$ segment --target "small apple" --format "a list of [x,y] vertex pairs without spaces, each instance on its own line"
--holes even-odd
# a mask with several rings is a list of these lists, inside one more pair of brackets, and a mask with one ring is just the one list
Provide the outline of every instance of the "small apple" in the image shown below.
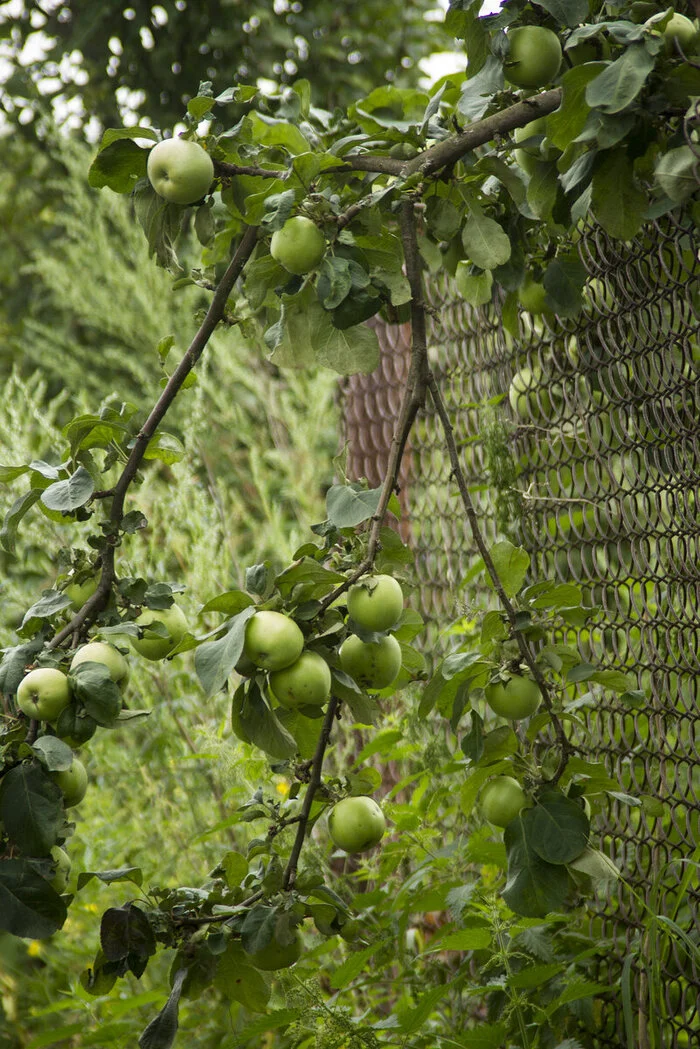
[[371,797],[362,796],[345,798],[333,806],[328,818],[328,826],[330,837],[337,847],[351,854],[364,852],[374,847],[382,838],[386,829],[385,817],[379,805]]
[[372,576],[365,576],[351,586],[348,592],[347,605],[349,615],[359,626],[369,631],[383,631],[389,629],[395,625],[403,610],[403,593],[400,585],[393,577],[383,574]]
[[30,671],[22,680],[17,689],[17,703],[21,711],[32,719],[49,722],[54,721],[69,704],[71,699],[71,691],[67,675],[57,669],[45,667]]
[[93,576],[83,581],[82,583],[72,582],[67,585],[64,590],[65,595],[70,599],[72,607],[76,610],[81,608],[85,603],[94,593],[97,587],[97,581]]
[[[187,619],[179,606],[172,604],[169,608],[156,610],[145,608],[135,621],[138,626],[144,628],[146,636],[137,638],[129,638],[135,651],[146,659],[155,661],[165,658],[177,645],[181,641],[188,629]],[[154,632],[149,636],[148,628],[154,623],[161,623],[169,633],[167,637],[160,636]]]
[[514,375],[509,387],[508,398],[514,414],[524,420],[538,419],[549,413],[551,406],[546,390],[542,388],[541,399],[538,395],[538,387],[542,387],[542,379],[541,372],[537,366],[532,368],[525,366]]
[[305,651],[291,666],[270,673],[270,685],[275,696],[282,706],[292,710],[305,705],[321,706],[326,702],[331,693],[331,672],[327,663],[317,652]]
[[505,828],[529,802],[527,796],[517,780],[510,776],[500,775],[488,780],[482,789],[479,796],[479,807],[482,814],[487,821],[501,828]]
[[299,959],[301,952],[301,940],[298,934],[290,944],[283,946],[272,940],[263,948],[257,952],[249,953],[249,961],[256,968],[263,971],[273,971],[290,967]]
[[525,278],[518,292],[518,298],[522,307],[533,316],[538,316],[546,313],[551,314],[551,310],[546,303],[546,290],[543,284],[534,280],[528,275]]
[[339,648],[340,667],[355,680],[361,687],[374,690],[379,690],[389,686],[396,678],[401,668],[402,656],[400,645],[393,635],[386,635],[378,643],[364,642],[356,635],[350,634]]
[[244,645],[244,654],[256,667],[270,671],[277,671],[287,668],[298,660],[302,652],[304,641],[303,635],[297,624],[288,616],[272,610],[263,610],[254,614],[247,622]]
[[57,845],[54,845],[49,852],[56,865],[56,871],[50,883],[53,889],[59,894],[64,893],[66,889],[70,875],[71,867],[71,861],[64,849]]
[[697,28],[691,20],[682,14],[674,12],[663,32],[666,53],[677,54],[676,40],[685,55],[689,55],[694,52],[699,33]]
[[559,39],[553,31],[544,27],[528,25],[512,29],[508,32],[509,50],[504,67],[505,79],[514,85],[523,88],[536,88],[544,86],[556,76],[561,63],[562,51]]
[[149,152],[147,164],[148,179],[156,193],[171,203],[186,205],[197,202],[208,192],[214,177],[214,167],[210,156],[198,143],[180,138],[170,138],[156,144]]
[[64,807],[73,807],[83,800],[87,790],[88,780],[87,773],[84,766],[80,760],[74,756],[70,767],[66,770],[49,772],[50,777],[57,783],[63,794]]
[[496,714],[505,718],[516,721],[531,716],[539,706],[542,696],[539,686],[532,678],[515,673],[507,682],[496,682],[485,687],[485,695],[487,703]]
[[73,672],[79,665],[89,662],[100,663],[107,668],[113,681],[120,686],[124,686],[128,680],[129,668],[126,659],[116,647],[106,642],[94,641],[86,644],[76,651],[70,665],[70,671]]
[[272,235],[270,249],[272,257],[291,273],[297,275],[306,274],[318,266],[325,253],[326,245],[324,235],[312,220],[304,216],[294,216],[286,221],[283,226]]

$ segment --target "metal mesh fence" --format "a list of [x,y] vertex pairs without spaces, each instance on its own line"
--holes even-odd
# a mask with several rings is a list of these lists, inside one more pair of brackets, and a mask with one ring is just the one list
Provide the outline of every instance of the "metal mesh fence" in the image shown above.
[[[640,896],[624,891],[595,917],[597,933],[615,939],[608,976],[615,979],[625,958],[639,945],[639,960],[633,967],[636,1020],[643,1047],[649,1023],[659,1023],[662,1045],[671,1049],[700,1044],[700,976],[687,952],[663,935],[656,943],[643,902],[676,921],[695,942],[700,942],[700,894],[696,872],[686,892],[678,892],[686,860],[700,857],[700,263],[689,210],[653,222],[632,242],[613,242],[595,227],[583,232],[577,247],[588,274],[584,312],[571,322],[522,312],[516,336],[504,330],[496,307],[472,309],[458,299],[448,278],[432,282],[431,358],[450,409],[474,499],[488,540],[507,534],[529,550],[533,577],[579,582],[591,604],[601,607],[593,626],[578,632],[578,647],[603,666],[626,667],[649,697],[644,706],[635,709],[606,694],[604,704],[584,709],[586,737],[577,739],[591,758],[601,760],[631,795],[643,797],[641,808],[615,802],[595,823],[608,850]],[[437,419],[428,408],[415,429],[404,490],[424,616],[443,625],[489,599],[471,574],[477,558],[454,486]],[[368,426],[382,420],[380,444],[386,449],[408,350],[406,329],[383,329],[381,369],[370,379],[353,379],[348,383],[350,474],[378,481],[376,463],[382,449],[367,439]],[[649,1016],[646,961],[658,956],[664,1001],[660,1016]],[[600,1046],[624,1045],[621,1018],[611,1008],[604,1017]]]

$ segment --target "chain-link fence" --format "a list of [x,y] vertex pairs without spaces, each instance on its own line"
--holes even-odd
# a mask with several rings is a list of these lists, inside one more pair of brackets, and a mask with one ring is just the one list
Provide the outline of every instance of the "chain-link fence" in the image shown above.
[[[448,278],[432,283],[431,357],[450,409],[474,498],[488,540],[507,533],[531,552],[533,577],[577,581],[600,613],[576,638],[583,651],[604,666],[626,667],[649,697],[641,707],[631,707],[606,693],[604,705],[584,709],[586,756],[603,761],[624,790],[644,801],[641,808],[615,802],[597,821],[596,830],[640,897],[624,890],[596,919],[598,933],[615,939],[607,976],[614,981],[625,959],[632,956],[633,1004],[640,1048],[652,1021],[660,1025],[662,1046],[672,1049],[700,1044],[700,975],[678,942],[657,932],[644,903],[675,921],[696,943],[700,942],[700,894],[696,867],[686,891],[678,891],[689,859],[700,859],[700,268],[690,209],[649,224],[633,242],[613,242],[598,229],[587,229],[577,245],[588,274],[583,312],[573,321],[521,313],[517,335],[507,333],[494,306],[474,310],[458,299]],[[444,625],[486,598],[470,574],[478,559],[451,476],[438,421],[428,407],[413,432],[409,464],[403,482],[424,615]],[[406,329],[383,329],[382,365],[374,377],[351,379],[346,394],[350,473],[378,482],[377,465],[385,455],[408,351]],[[649,1016],[647,966],[656,958],[664,1002],[659,1016]],[[602,1047],[624,1045],[621,1016],[611,1009],[603,1019]]]

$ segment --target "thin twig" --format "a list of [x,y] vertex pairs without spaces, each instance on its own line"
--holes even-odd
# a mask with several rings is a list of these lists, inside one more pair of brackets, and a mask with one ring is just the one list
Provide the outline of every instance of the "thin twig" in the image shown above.
[[100,611],[106,606],[115,578],[115,555],[127,492],[141,465],[150,440],[202,354],[212,334],[223,316],[230,293],[257,243],[258,227],[247,227],[232,259],[218,286],[199,329],[135,439],[130,455],[114,488],[108,522],[107,541],[103,554],[101,575],[97,589],[66,626],[61,629],[48,643],[48,649],[55,648],[76,632],[82,631],[96,619]]
[[341,702],[337,696],[331,695],[312,762],[311,771],[302,806],[299,816],[299,824],[290,856],[284,873],[283,890],[288,891],[294,887],[299,859],[307,831],[311,808],[317,791],[321,783],[323,763],[327,746],[330,739],[332,728]]

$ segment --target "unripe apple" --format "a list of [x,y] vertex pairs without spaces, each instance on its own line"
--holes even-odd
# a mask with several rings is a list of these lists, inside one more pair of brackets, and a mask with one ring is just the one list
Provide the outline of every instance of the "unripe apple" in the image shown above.
[[304,216],[294,216],[286,221],[283,226],[272,235],[270,249],[272,257],[291,273],[297,275],[306,274],[318,266],[325,253],[326,245],[324,235],[312,220]]
[[32,719],[49,722],[54,721],[69,704],[71,699],[71,691],[67,675],[57,669],[45,667],[32,670],[22,680],[17,689],[17,703],[21,711]]
[[677,54],[676,39],[685,55],[689,55],[694,52],[698,36],[698,29],[691,20],[681,13],[674,13],[663,31],[666,52],[672,54]]
[[66,889],[70,875],[71,867],[71,861],[64,849],[57,845],[54,845],[49,852],[56,865],[56,872],[50,882],[50,884],[58,894],[64,893]]
[[74,756],[71,765],[67,770],[53,771],[48,773],[62,790],[65,808],[74,806],[83,800],[87,790],[88,780],[87,773],[84,766],[80,760]]
[[170,138],[155,145],[149,152],[147,164],[148,179],[156,193],[171,203],[186,205],[197,202],[208,192],[214,177],[213,161],[199,143],[179,138]]
[[289,709],[294,709],[306,705],[320,706],[326,702],[331,693],[331,672],[327,663],[318,653],[306,651],[290,666],[271,673],[269,678],[272,691],[281,705]]
[[505,828],[529,802],[527,796],[517,780],[510,776],[500,775],[488,780],[482,789],[479,796],[479,809],[486,820],[501,828]]
[[559,40],[553,31],[544,27],[527,25],[511,29],[508,33],[509,51],[504,68],[505,79],[512,84],[522,88],[536,88],[544,86],[556,76],[562,59],[562,52]]
[[400,585],[393,577],[383,574],[363,577],[349,588],[347,599],[348,613],[359,626],[369,631],[386,631],[395,625],[403,610],[403,593]]
[[162,624],[168,632],[168,637],[163,637],[156,634],[139,638],[129,638],[135,651],[146,659],[155,661],[165,658],[181,641],[188,629],[188,621],[179,606],[173,604],[169,608],[156,610],[145,608],[135,621],[137,625],[146,629],[146,635],[150,625],[157,622]]
[[331,838],[337,847],[351,854],[365,852],[379,843],[386,829],[385,817],[379,805],[371,797],[362,796],[344,798],[332,808],[328,818],[328,827]]
[[97,587],[97,580],[93,577],[85,579],[82,583],[72,582],[67,585],[64,590],[65,595],[71,600],[72,607],[77,610],[83,606],[88,599],[95,591]]
[[400,645],[392,635],[385,636],[378,643],[364,642],[356,635],[350,634],[340,647],[339,654],[341,669],[351,676],[361,687],[374,690],[379,690],[391,685],[398,675],[401,668],[402,658]]
[[113,681],[120,686],[126,685],[129,674],[129,669],[126,659],[116,647],[106,642],[94,641],[84,645],[74,653],[70,666],[70,671],[73,672],[80,665],[87,662],[92,662],[104,665],[108,670]]
[[290,666],[298,660],[302,652],[304,641],[303,635],[297,624],[288,616],[272,610],[263,610],[254,614],[247,622],[244,645],[244,655],[257,667],[270,671],[281,670]]

